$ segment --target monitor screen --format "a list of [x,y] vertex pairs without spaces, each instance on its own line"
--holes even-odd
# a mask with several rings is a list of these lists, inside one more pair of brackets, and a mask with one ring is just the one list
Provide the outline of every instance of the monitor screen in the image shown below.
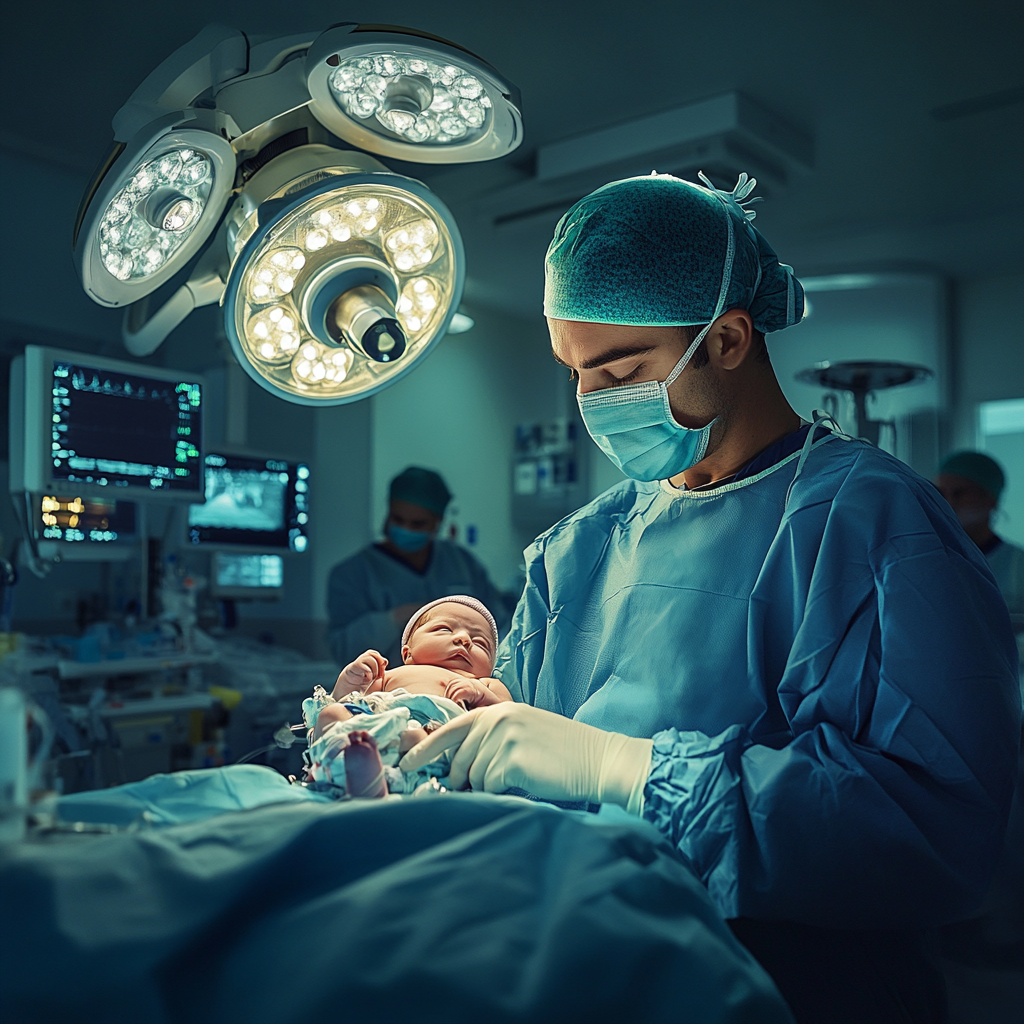
[[40,499],[38,536],[43,540],[65,542],[71,544],[107,544],[134,542],[136,531],[135,503],[104,498],[70,498],[48,495]]
[[283,587],[283,559],[281,555],[216,552],[213,557],[211,592],[214,597],[229,598],[258,598],[277,597]]
[[200,492],[202,486],[201,427],[201,385],[193,381],[160,379],[139,373],[97,368],[86,360],[52,359],[51,480],[116,489],[146,487],[152,492]]
[[306,550],[308,542],[309,502],[309,470],[306,465],[280,460],[210,453],[205,457],[205,504],[189,506],[189,539],[192,544],[242,545],[265,548],[283,548],[300,552]]

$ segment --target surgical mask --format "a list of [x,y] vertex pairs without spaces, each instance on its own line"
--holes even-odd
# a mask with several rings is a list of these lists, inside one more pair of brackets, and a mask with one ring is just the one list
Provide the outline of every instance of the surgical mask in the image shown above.
[[428,532],[414,531],[403,528],[389,522],[386,526],[385,531],[388,538],[395,547],[406,553],[413,553],[423,550],[433,538],[433,534]]
[[706,454],[711,430],[718,417],[702,428],[691,429],[678,425],[672,413],[667,390],[685,367],[710,327],[709,323],[700,333],[664,381],[650,381],[581,394],[577,392],[577,401],[586,427],[594,441],[616,466],[629,477],[641,481],[661,480],[679,474],[699,462]]

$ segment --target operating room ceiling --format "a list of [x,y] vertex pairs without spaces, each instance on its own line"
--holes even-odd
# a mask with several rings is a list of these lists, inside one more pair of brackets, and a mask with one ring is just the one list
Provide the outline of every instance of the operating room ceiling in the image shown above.
[[[1015,2],[852,2],[608,3],[524,2],[502,5],[456,0],[427,4],[402,1],[286,4],[264,0],[176,0],[172,3],[105,2],[14,5],[5,12],[2,74],[5,108],[0,147],[72,170],[84,183],[109,140],[111,116],[155,65],[209,22],[222,22],[255,35],[323,28],[341,20],[410,25],[452,39],[490,61],[521,88],[526,134],[522,149],[498,163],[444,169],[391,164],[426,181],[450,204],[464,234],[468,260],[467,300],[530,316],[539,314],[543,253],[559,213],[585,191],[619,174],[688,169],[694,160],[658,150],[606,163],[542,188],[537,179],[537,148],[735,91],[783,121],[813,145],[813,165],[767,181],[757,223],[783,258],[804,275],[854,270],[925,269],[960,278],[1022,269],[1024,216],[1018,188],[1024,157],[1024,6]],[[711,155],[711,173],[722,176],[743,161]]]

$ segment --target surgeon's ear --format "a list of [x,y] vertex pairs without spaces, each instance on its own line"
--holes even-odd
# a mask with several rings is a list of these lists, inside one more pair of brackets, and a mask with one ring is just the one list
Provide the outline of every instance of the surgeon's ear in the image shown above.
[[743,364],[750,352],[753,339],[754,327],[749,313],[745,310],[736,308],[728,311],[719,317],[711,331],[709,354],[714,362],[724,370],[733,370]]

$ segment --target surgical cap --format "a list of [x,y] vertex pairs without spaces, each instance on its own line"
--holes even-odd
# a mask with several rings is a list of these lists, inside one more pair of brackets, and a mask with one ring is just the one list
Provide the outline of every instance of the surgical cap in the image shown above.
[[442,517],[452,496],[442,477],[434,471],[419,467],[408,467],[391,481],[389,495],[390,501],[404,501],[426,509]]
[[665,174],[614,181],[580,200],[561,218],[546,256],[544,313],[548,318],[640,326],[677,326],[707,324],[729,308],[747,309],[757,330],[767,334],[799,323],[804,313],[803,289],[790,267],[781,264],[766,240],[750,223],[755,213],[742,207],[757,181],[741,174],[737,187],[729,193],[715,189],[702,174],[706,187]]
[[993,459],[979,452],[966,450],[952,454],[947,457],[940,466],[939,473],[960,476],[972,481],[990,494],[994,501],[998,502],[1005,485],[1005,475],[999,464]]

